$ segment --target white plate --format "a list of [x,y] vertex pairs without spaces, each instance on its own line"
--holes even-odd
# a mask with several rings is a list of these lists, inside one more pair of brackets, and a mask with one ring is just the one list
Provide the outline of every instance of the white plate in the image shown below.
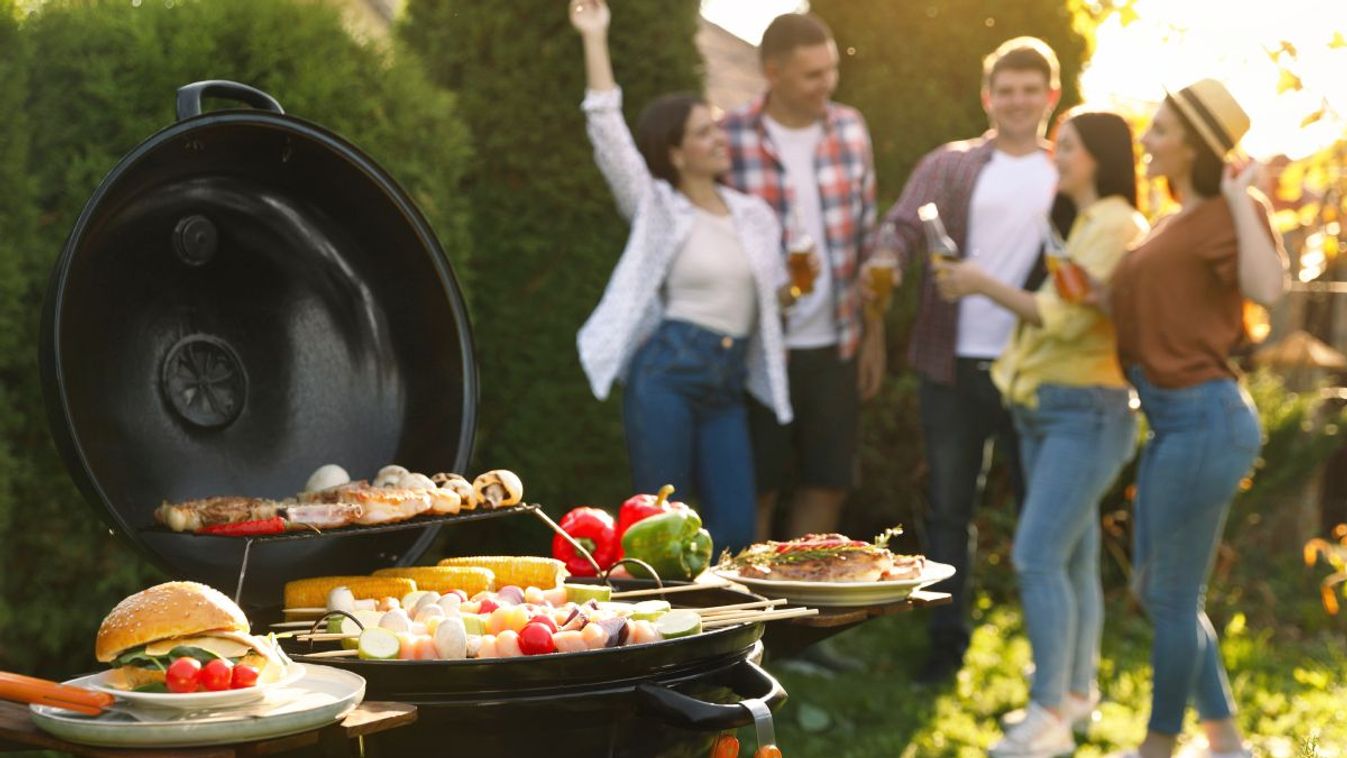
[[281,678],[277,681],[245,688],[187,693],[163,693],[130,691],[106,686],[105,679],[110,671],[92,675],[84,686],[111,694],[123,701],[142,706],[188,710],[231,707],[259,700],[271,690],[291,685],[303,678],[305,674],[303,665],[291,662],[286,668]]
[[[93,718],[50,706],[30,705],[30,712],[38,728],[74,743],[113,747],[182,747],[239,743],[284,736],[317,729],[341,719],[363,700],[366,681],[358,675],[331,667],[312,664],[300,667],[304,677],[288,686],[272,685],[267,688],[265,699],[241,706],[196,712],[126,705],[135,716],[110,711]],[[71,680],[65,684],[89,687],[96,674]]]
[[921,576],[912,579],[862,582],[821,582],[760,579],[740,576],[737,570],[716,568],[713,572],[723,578],[744,585],[754,592],[772,598],[783,598],[793,603],[814,606],[838,607],[878,605],[903,601],[915,590],[947,579],[955,574],[954,566],[927,560]]

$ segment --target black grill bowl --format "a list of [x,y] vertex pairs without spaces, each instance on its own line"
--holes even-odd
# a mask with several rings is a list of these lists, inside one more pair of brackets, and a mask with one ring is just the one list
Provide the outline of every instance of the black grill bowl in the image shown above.
[[[431,229],[401,188],[368,157],[333,133],[283,113],[268,96],[237,84],[214,82],[184,88],[177,122],[144,141],[111,170],[84,208],[53,271],[45,303],[40,358],[51,429],[72,476],[100,516],[170,574],[232,589],[238,576],[241,543],[146,531],[159,503],[222,494],[280,497],[295,493],[319,464],[339,463],[358,479],[393,461],[421,471],[461,471],[468,461],[476,419],[477,377],[467,313],[456,279]],[[356,550],[337,539],[257,545],[250,558],[250,600],[260,605],[285,579],[328,573],[358,573],[414,559],[430,544],[434,527],[364,537]],[[219,94],[263,108],[200,113],[201,94]]]

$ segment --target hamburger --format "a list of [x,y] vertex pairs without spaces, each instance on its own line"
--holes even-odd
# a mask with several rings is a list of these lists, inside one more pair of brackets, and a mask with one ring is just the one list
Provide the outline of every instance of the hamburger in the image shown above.
[[278,680],[283,674],[287,661],[271,637],[261,638],[250,634],[250,625],[242,610],[227,596],[205,584],[178,581],[160,584],[123,599],[105,618],[96,635],[95,654],[98,661],[111,664],[113,668],[105,678],[105,685],[116,689],[156,691],[165,688],[166,672],[174,660],[189,656],[204,665],[217,658],[227,659],[231,664],[248,664],[258,672],[257,684]]

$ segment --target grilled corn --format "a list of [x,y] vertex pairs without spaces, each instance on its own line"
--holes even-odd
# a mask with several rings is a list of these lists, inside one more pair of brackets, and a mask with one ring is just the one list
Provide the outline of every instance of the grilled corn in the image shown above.
[[495,588],[495,575],[490,569],[476,566],[423,566],[379,569],[374,572],[374,577],[400,577],[414,580],[418,589],[431,590],[442,594],[455,590],[462,590],[470,597],[481,591]]
[[438,565],[455,567],[474,566],[488,569],[494,573],[497,588],[512,585],[522,588],[533,586],[543,589],[550,589],[560,585],[567,575],[563,562],[555,559],[532,556],[468,556],[442,559]]
[[380,599],[386,597],[401,597],[418,588],[416,582],[409,578],[386,576],[328,576],[302,579],[285,583],[284,591],[285,608],[325,607],[329,593],[334,587],[347,586],[356,599]]

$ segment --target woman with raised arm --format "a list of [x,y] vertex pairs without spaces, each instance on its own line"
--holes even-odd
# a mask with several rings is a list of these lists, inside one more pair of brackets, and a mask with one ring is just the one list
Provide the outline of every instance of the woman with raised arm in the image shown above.
[[1158,223],[1153,233],[1125,258],[1114,275],[1109,300],[1118,331],[1120,361],[1138,393],[1152,433],[1140,459],[1134,513],[1133,585],[1154,627],[1152,704],[1146,739],[1128,758],[1166,758],[1174,752],[1188,702],[1193,700],[1208,745],[1184,753],[1202,758],[1238,758],[1251,755],[1234,722],[1234,705],[1216,634],[1203,609],[1207,583],[1233,496],[1258,455],[1262,440],[1257,413],[1228,357],[1244,338],[1242,310],[1245,298],[1268,306],[1280,298],[1286,286],[1286,258],[1272,230],[1266,204],[1248,192],[1258,164],[1237,165],[1229,158],[1249,126],[1249,118],[1222,84],[1208,78],[1168,94],[1141,140],[1149,156],[1148,175],[1164,177],[1181,209]]
[[1054,157],[1059,179],[1053,217],[1044,221],[1045,233],[1049,222],[1067,238],[1054,266],[1059,271],[1034,293],[1009,285],[983,272],[974,260],[940,265],[937,284],[948,299],[981,293],[1020,317],[1007,349],[992,366],[992,377],[1011,411],[1019,438],[1026,494],[1016,531],[1012,559],[1019,580],[1024,616],[1035,663],[1029,706],[989,751],[994,758],[1049,758],[1074,752],[1073,725],[1088,724],[1098,700],[1096,677],[1103,612],[1100,572],[1100,501],[1134,450],[1137,423],[1130,408],[1128,386],[1118,360],[1114,326],[1105,313],[1083,301],[1083,290],[1071,288],[1066,275],[1075,266],[1089,276],[1077,276],[1075,284],[1107,282],[1127,251],[1148,228],[1138,210],[1133,134],[1124,119],[1112,113],[1079,109],[1068,112],[1056,127]]
[[583,107],[596,161],[632,230],[600,302],[577,335],[580,359],[596,398],[606,398],[615,379],[624,381],[623,418],[635,489],[651,493],[667,482],[683,492],[694,492],[705,523],[719,546],[737,550],[752,541],[755,528],[754,476],[743,392],[745,388],[774,411],[783,424],[791,419],[780,311],[788,296],[787,275],[779,252],[781,233],[775,214],[764,202],[721,185],[716,179],[731,166],[725,137],[704,100],[693,94],[664,95],[647,106],[638,120],[635,139],[624,120],[607,44],[610,12],[604,0],[572,0],[569,17],[583,42],[587,84]]

